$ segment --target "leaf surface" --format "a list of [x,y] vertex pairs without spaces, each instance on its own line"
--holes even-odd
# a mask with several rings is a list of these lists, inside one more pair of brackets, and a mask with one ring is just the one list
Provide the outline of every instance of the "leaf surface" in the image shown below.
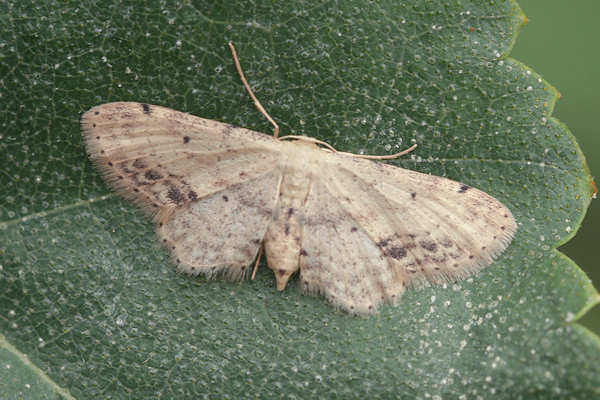
[[[264,2],[183,2],[167,6],[157,2],[4,3],[0,15],[0,85],[4,105],[0,138],[0,328],[9,343],[75,398],[197,398],[204,394],[213,397],[385,397],[504,398],[595,397],[600,386],[599,339],[572,321],[598,301],[598,293],[578,267],[554,248],[575,234],[592,196],[591,179],[582,154],[569,130],[550,115],[558,93],[530,69],[507,56],[525,17],[513,1],[414,1],[404,2],[347,2],[291,1],[279,6]],[[259,99],[281,125],[283,134],[303,134],[321,139],[344,151],[389,155],[416,142],[420,145],[412,156],[393,162],[399,166],[455,179],[484,190],[505,203],[514,213],[520,228],[511,246],[493,265],[467,281],[407,292],[397,307],[387,306],[371,318],[355,318],[333,310],[324,300],[305,296],[292,284],[283,294],[275,291],[273,274],[263,266],[254,282],[230,283],[176,275],[166,252],[155,241],[152,223],[130,204],[111,193],[85,155],[79,125],[80,114],[95,105],[113,101],[143,101],[269,133],[272,128],[255,109],[238,79],[226,42],[234,41],[246,74]]]

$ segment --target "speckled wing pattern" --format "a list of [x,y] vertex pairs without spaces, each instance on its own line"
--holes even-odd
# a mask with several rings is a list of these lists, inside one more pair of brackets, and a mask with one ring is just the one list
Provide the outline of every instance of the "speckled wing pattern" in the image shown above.
[[279,141],[270,136],[158,106],[131,102],[119,102],[100,105],[89,110],[81,117],[87,150],[104,177],[118,193],[133,201],[155,218],[159,238],[170,250],[181,271],[193,274],[204,273],[210,276],[219,273],[235,278],[245,275],[248,266],[256,257],[277,198],[277,188],[281,173],[277,168],[281,155]]
[[303,254],[300,261],[302,284],[307,291],[322,293],[334,303],[351,312],[368,313],[385,301],[395,302],[408,286],[420,286],[426,282],[437,283],[464,278],[490,264],[496,256],[508,246],[517,228],[511,212],[499,201],[484,192],[455,181],[367,160],[334,154],[322,161],[324,165],[315,166],[324,173],[314,181],[305,206],[306,220],[303,226]]
[[119,102],[94,107],[83,115],[82,124],[87,150],[105,178],[117,192],[136,203],[155,218],[159,238],[170,250],[179,270],[190,274],[221,275],[234,279],[244,278],[263,244],[269,268],[274,271],[278,289],[283,290],[292,274],[299,271],[301,286],[306,292],[322,294],[337,307],[356,314],[373,312],[383,302],[395,302],[407,287],[464,278],[490,264],[495,256],[508,246],[517,228],[511,212],[499,201],[483,192],[455,181],[325,150],[305,141],[288,142],[260,133],[157,106],[139,103]]

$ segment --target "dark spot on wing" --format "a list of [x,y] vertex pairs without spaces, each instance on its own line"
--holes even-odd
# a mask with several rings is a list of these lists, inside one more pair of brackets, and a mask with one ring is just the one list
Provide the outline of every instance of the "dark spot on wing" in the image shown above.
[[294,208],[290,207],[288,210],[287,215],[288,219],[292,216],[294,212]]
[[143,103],[142,104],[143,112],[148,115],[151,114],[150,105]]
[[432,252],[436,252],[438,247],[436,243],[432,241],[428,240],[424,240],[418,243],[422,246],[421,247],[428,251]]
[[131,171],[128,167],[128,162],[126,161],[124,161],[120,163],[119,166],[123,172],[127,173],[128,174],[132,173],[134,171]]
[[[447,263],[446,262],[448,258],[449,257],[445,254],[444,254],[440,257],[432,257],[431,259],[435,262],[441,264]],[[439,270],[439,267],[435,267],[434,269]]]
[[414,201],[416,198],[416,192],[412,192],[414,193],[411,193],[411,197]]
[[138,169],[142,169],[146,168],[146,164],[140,159],[136,159],[132,164],[133,167]]
[[190,139],[190,137],[188,136],[184,136],[183,139],[183,143],[185,144],[189,143]]
[[108,161],[108,165],[112,167],[113,165],[114,164],[110,161]]
[[155,171],[150,169],[151,170],[146,171],[144,175],[145,178],[149,180],[158,180],[163,178],[163,176],[159,173]]
[[177,204],[179,204],[185,201],[185,197],[184,196],[179,189],[173,186],[171,186],[168,191],[167,193],[167,197],[172,201]]
[[392,240],[388,238],[389,239],[383,239],[377,243],[375,244],[379,247],[386,247],[389,243]]
[[222,134],[225,135],[230,135],[232,131],[236,129],[233,125],[227,124],[223,124]]
[[358,229],[356,227],[352,227],[351,230],[351,232],[356,232]]
[[449,248],[453,246],[453,244],[451,240],[447,238],[445,238],[445,239],[441,241],[441,245],[446,248]]
[[395,259],[401,259],[405,257],[406,257],[407,253],[406,249],[402,247],[393,246],[387,253],[390,256]]
[[309,254],[303,249],[300,250],[300,255],[302,256],[306,256]]
[[198,199],[198,195],[194,191],[190,190],[188,193],[188,198],[193,201]]
[[458,193],[464,193],[470,189],[471,188],[467,185],[463,184],[461,184],[460,189],[459,187]]
[[228,196],[224,195],[222,197],[225,202],[228,202],[229,200]]
[[285,225],[285,233],[286,237],[288,234],[289,236],[290,226],[287,222]]

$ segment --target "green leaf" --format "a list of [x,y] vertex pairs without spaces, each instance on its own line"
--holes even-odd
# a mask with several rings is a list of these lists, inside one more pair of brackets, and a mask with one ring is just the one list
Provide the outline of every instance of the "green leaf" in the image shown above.
[[[324,1],[256,2],[102,2],[6,2],[0,5],[0,85],[3,104],[0,139],[0,330],[17,354],[25,354],[38,368],[31,368],[32,375],[43,375],[76,398],[320,397],[483,398],[591,398],[600,394],[600,340],[573,321],[600,299],[582,270],[554,248],[574,235],[590,201],[593,185],[582,154],[568,129],[550,116],[557,92],[526,66],[506,57],[525,18],[514,1],[411,1],[402,2]],[[226,42],[235,42],[247,77],[266,109],[281,123],[283,133],[304,134],[324,140],[343,151],[387,154],[419,142],[415,155],[395,162],[399,166],[460,180],[490,193],[511,208],[520,226],[511,247],[490,267],[468,280],[406,293],[397,307],[387,306],[370,318],[355,318],[334,310],[323,299],[304,296],[293,284],[283,293],[276,292],[271,272],[263,267],[254,282],[230,283],[176,275],[167,254],[155,241],[151,222],[130,204],[111,193],[85,155],[79,125],[80,114],[96,104],[120,100],[145,101],[269,133],[272,128],[256,110],[240,84]],[[17,363],[2,352],[3,365]],[[20,392],[9,384],[0,394]]]
[[3,399],[26,399],[30,400],[45,399],[62,399],[60,398],[72,399],[68,392],[58,386],[48,378],[46,374],[34,365],[21,353],[6,341],[4,337],[0,334],[0,358],[3,366],[0,370],[0,397]]

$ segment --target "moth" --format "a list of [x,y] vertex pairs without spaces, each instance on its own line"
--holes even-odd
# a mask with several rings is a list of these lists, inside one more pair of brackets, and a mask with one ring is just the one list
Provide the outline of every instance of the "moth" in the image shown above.
[[[412,171],[359,156],[341,152],[316,139],[296,136],[278,137],[279,129],[253,94],[244,76],[234,49],[230,44],[236,67],[245,86],[258,108],[276,128],[273,136],[154,105],[132,102],[118,102],[99,105],[86,112],[81,121],[87,151],[107,182],[120,194],[133,201],[154,218],[159,239],[169,248],[180,271],[193,275],[204,274],[209,277],[220,275],[236,280],[246,277],[264,250],[269,268],[273,270],[278,290],[283,290],[294,273],[299,272],[300,287],[306,292],[321,294],[335,306],[354,314],[373,313],[382,302],[395,302],[408,287],[462,279],[489,265],[509,244],[518,227],[509,209],[493,197],[477,189],[453,180]],[[402,154],[373,158],[393,158]]]

